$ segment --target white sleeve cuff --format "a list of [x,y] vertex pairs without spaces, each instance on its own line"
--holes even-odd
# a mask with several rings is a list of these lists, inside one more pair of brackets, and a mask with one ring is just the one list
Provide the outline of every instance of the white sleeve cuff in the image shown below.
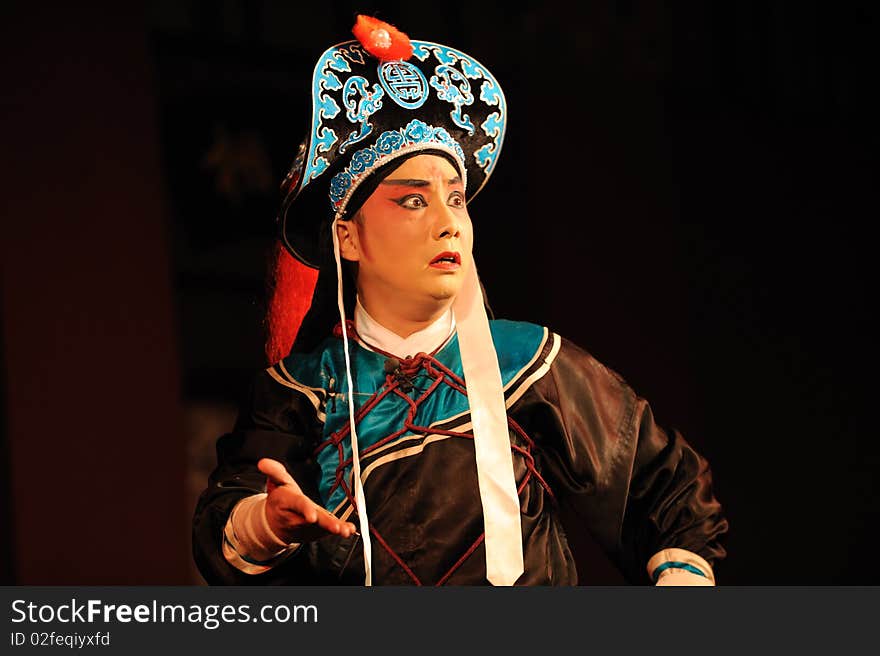
[[258,574],[270,569],[298,547],[297,543],[286,544],[274,534],[269,526],[265,510],[267,493],[260,493],[245,498],[237,503],[230,514],[223,535],[223,554],[227,561],[242,572],[249,574]]
[[648,574],[657,586],[715,586],[714,572],[708,562],[697,554],[684,549],[668,548],[660,551],[650,558],[647,565]]

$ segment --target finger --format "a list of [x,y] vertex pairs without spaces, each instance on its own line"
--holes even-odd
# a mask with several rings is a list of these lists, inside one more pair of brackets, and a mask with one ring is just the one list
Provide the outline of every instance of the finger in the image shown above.
[[328,510],[318,505],[319,512],[325,515],[324,519],[329,525],[333,526],[338,530],[333,530],[347,537],[353,534],[359,534],[356,526],[351,522],[344,521],[338,518]]
[[327,510],[322,507],[318,506],[319,510],[323,515],[318,521],[319,525],[324,527],[331,532],[341,535],[344,537],[349,537],[353,534],[357,533],[356,527],[350,522],[346,522],[338,518]]
[[272,483],[279,486],[286,485],[290,485],[295,487],[297,492],[301,492],[299,487],[286,469],[283,464],[275,460],[268,458],[262,458],[257,464],[259,470],[266,475]]
[[283,507],[301,516],[309,523],[315,524],[326,531],[334,534],[338,534],[348,537],[356,530],[351,523],[342,521],[333,514],[304,495],[290,495],[286,494],[283,503]]
[[307,523],[317,523],[323,509],[315,503],[307,496],[301,492],[295,483],[280,486],[271,493],[270,499],[278,508],[299,516]]
[[[319,539],[329,534],[335,534],[347,538],[355,534],[360,535],[352,522],[344,522],[322,507],[309,501],[311,506],[300,499],[285,499],[290,503],[285,503],[279,510],[285,518],[284,525],[293,532],[288,534],[292,541],[302,541]],[[305,515],[309,515],[313,521],[307,521]]]

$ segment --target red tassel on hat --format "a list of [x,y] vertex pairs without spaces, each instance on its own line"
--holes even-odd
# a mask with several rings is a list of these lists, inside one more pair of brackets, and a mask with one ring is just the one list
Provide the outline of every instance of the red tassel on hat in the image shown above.
[[267,333],[265,351],[268,363],[274,364],[288,355],[304,318],[310,307],[318,275],[318,271],[299,262],[278,242],[275,247],[270,296],[266,320]]
[[413,55],[413,49],[409,37],[392,25],[370,16],[358,15],[356,23],[352,29],[353,33],[368,52],[381,61],[400,60],[407,60]]

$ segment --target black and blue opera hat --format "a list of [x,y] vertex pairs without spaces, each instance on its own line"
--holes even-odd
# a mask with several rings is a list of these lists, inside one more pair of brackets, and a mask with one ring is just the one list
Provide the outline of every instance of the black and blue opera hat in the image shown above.
[[427,41],[411,40],[389,24],[361,15],[353,31],[359,39],[337,44],[320,55],[314,70],[311,87],[312,114],[308,132],[282,185],[284,198],[279,215],[280,238],[289,251],[302,263],[318,269],[322,260],[323,228],[336,219],[349,219],[359,204],[357,190],[376,173],[400,158],[427,151],[445,155],[458,165],[465,184],[466,198],[470,201],[485,184],[497,163],[505,131],[508,110],[502,88],[487,68],[470,56],[454,48]]

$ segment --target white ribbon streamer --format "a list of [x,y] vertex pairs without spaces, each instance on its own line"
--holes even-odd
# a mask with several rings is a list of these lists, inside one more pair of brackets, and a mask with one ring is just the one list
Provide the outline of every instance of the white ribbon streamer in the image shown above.
[[333,222],[331,226],[337,275],[337,304],[341,322],[346,368],[348,405],[349,411],[350,434],[353,468],[353,478],[363,551],[365,570],[365,586],[372,586],[371,545],[369,523],[360,469],[358,440],[356,430],[354,415],[354,386],[352,378],[346,320],[343,299],[343,284],[339,242],[336,227],[338,219]]
[[463,286],[453,304],[462,363],[473,427],[479,486],[484,518],[487,579],[494,585],[513,585],[524,571],[520,506],[515,481],[503,387],[497,355],[491,334],[473,256],[468,254],[468,268]]

